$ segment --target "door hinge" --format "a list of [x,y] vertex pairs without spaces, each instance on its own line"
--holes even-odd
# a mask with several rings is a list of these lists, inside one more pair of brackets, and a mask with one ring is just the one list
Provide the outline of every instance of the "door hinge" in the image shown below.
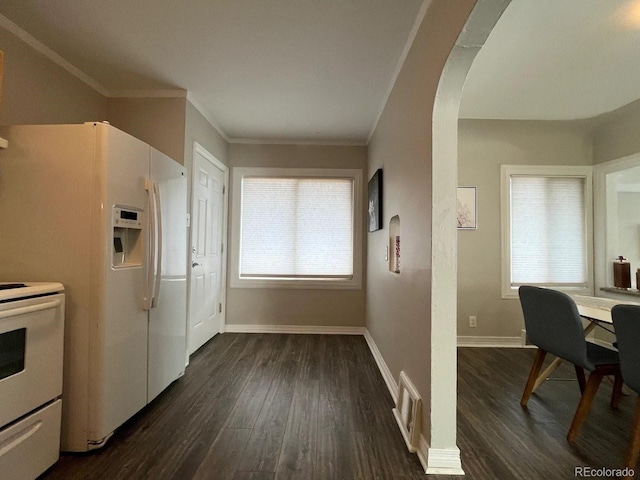
[[223,312],[222,311],[222,303],[219,303],[219,313]]
[[226,191],[226,186],[224,185],[223,184],[222,193],[224,195]]
[[221,254],[225,253],[224,252],[224,244],[221,244]]

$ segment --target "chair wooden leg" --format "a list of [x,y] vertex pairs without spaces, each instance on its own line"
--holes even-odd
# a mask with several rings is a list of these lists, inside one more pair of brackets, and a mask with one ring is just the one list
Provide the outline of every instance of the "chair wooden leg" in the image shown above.
[[536,381],[544,361],[546,353],[543,349],[538,349],[532,365],[528,379],[524,390],[522,396],[520,403],[522,407],[526,407]]
[[612,409],[618,409],[619,403],[622,396],[622,390],[624,383],[620,372],[617,372],[615,375],[610,405]]
[[583,394],[585,389],[586,382],[583,368],[576,365],[574,365],[575,370],[581,394]]
[[635,413],[634,415],[631,432],[631,436],[629,448],[626,459],[626,466],[635,470],[640,452],[640,395],[636,401]]
[[567,439],[570,443],[574,441],[578,435],[581,427],[589,412],[595,395],[604,375],[603,371],[596,369],[590,375],[586,385],[585,390],[581,398],[579,403],[567,436]]

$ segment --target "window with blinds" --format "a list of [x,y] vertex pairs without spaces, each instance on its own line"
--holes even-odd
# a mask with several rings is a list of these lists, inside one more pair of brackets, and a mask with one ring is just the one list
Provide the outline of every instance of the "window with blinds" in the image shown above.
[[[359,277],[357,257],[358,209],[358,183],[355,177],[346,173],[334,170],[332,176],[321,170],[310,170],[305,174],[304,169],[281,171],[267,168],[269,175],[261,175],[253,169],[237,169],[234,174],[234,197],[239,203],[237,277],[240,281],[287,282],[349,282]],[[251,286],[241,283],[236,286]]]
[[503,166],[503,246],[508,248],[503,254],[503,292],[511,293],[522,284],[547,286],[552,288],[587,289],[591,281],[590,265],[591,251],[591,180],[590,167],[545,167]]

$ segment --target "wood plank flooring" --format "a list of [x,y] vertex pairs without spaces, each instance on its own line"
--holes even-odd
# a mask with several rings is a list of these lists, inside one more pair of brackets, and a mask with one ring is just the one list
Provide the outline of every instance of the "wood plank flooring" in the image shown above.
[[[41,476],[42,480],[126,479],[303,480],[396,480],[425,478],[424,472],[416,456],[408,453],[391,413],[392,399],[362,336],[251,334],[224,334],[215,337],[193,356],[185,375],[116,432],[105,448],[86,454],[63,454],[59,462]],[[528,411],[519,407],[519,400],[534,353],[531,349],[459,349],[458,400],[458,442],[467,479],[574,479],[574,466],[620,467],[627,444],[634,398],[624,397],[617,412],[607,407],[612,385],[603,383],[577,442],[572,447],[564,439],[579,397],[579,390],[571,367],[563,366],[554,375],[568,380],[549,380],[530,398]],[[456,477],[432,476],[440,480]]]

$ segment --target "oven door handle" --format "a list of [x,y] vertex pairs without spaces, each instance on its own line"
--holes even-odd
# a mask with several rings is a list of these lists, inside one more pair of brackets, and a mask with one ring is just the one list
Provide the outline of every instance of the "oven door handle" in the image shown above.
[[4,456],[4,455],[12,450],[32,436],[39,431],[42,425],[42,420],[38,420],[37,422],[25,428],[16,434],[8,438],[4,441],[0,442],[0,457]]
[[3,311],[0,311],[0,319],[9,317],[41,311],[59,307],[63,303],[58,299],[53,301],[44,303],[11,309]]

